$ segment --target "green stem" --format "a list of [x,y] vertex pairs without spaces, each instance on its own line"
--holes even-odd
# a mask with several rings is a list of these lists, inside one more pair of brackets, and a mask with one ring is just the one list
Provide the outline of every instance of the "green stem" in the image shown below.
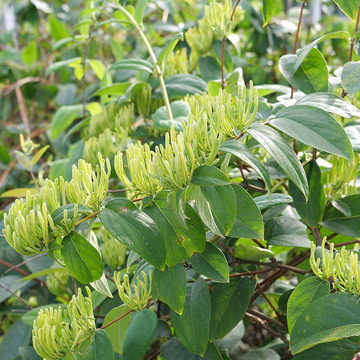
[[135,27],[140,35],[142,39],[152,61],[154,65],[154,69],[157,77],[158,77],[160,86],[162,91],[163,98],[168,114],[170,120],[173,120],[173,117],[168,96],[165,84],[163,77],[162,72],[157,62],[156,56],[152,48],[143,31],[132,15],[123,7],[117,4],[118,9],[122,11],[128,18]]

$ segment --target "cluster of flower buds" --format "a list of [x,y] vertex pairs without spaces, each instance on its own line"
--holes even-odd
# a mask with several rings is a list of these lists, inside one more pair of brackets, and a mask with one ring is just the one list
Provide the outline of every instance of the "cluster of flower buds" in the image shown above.
[[71,203],[84,205],[94,211],[98,211],[108,191],[108,182],[111,172],[111,168],[109,159],[104,160],[100,154],[98,154],[100,166],[97,164],[94,172],[92,165],[80,159],[77,167],[73,164],[72,173],[72,179],[69,183],[65,183],[66,193],[68,198]]
[[[3,232],[8,243],[12,247],[19,253],[27,255],[34,255],[48,250],[50,242],[56,241],[56,237],[65,236],[73,230],[77,221],[79,220],[78,205],[83,205],[94,211],[98,211],[107,193],[108,187],[108,181],[111,170],[109,159],[103,160],[99,154],[99,159],[100,165],[96,165],[96,173],[92,168],[91,164],[86,163],[84,160],[79,160],[79,165],[73,167],[73,179],[69,182],[65,182],[62,177],[53,181],[46,179],[43,186],[36,195],[32,195],[28,191],[25,202],[23,199],[17,200],[13,203],[7,214],[4,214],[4,228]],[[55,223],[51,215],[55,210],[69,203],[74,204],[72,215],[68,217],[68,210],[64,209],[62,218]]]
[[124,264],[125,260],[126,250],[127,248],[115,238],[104,228],[103,228],[101,232],[101,237],[102,243],[101,250],[105,263],[109,266],[114,269],[118,269]]
[[327,196],[333,198],[339,198],[343,195],[351,195],[357,193],[357,176],[359,172],[360,163],[358,154],[355,153],[354,161],[352,162],[340,157],[334,156],[332,157],[331,162],[332,166],[330,171],[327,174],[327,181],[326,190]]
[[128,135],[126,130],[124,129],[117,133],[112,132],[108,127],[99,137],[91,137],[85,141],[84,146],[83,157],[85,161],[90,163],[94,166],[100,163],[97,154],[100,153],[107,158],[113,158],[116,153],[121,150],[125,147]]
[[234,15],[233,12],[232,0],[224,0],[224,3],[221,3],[215,0],[212,0],[209,6],[205,6],[205,14],[209,21],[214,31],[219,38],[225,38],[230,35],[231,32],[237,23],[242,20],[244,13],[243,9],[239,5],[236,9]]
[[136,311],[141,311],[147,306],[149,297],[151,293],[152,277],[152,272],[150,269],[148,276],[148,278],[144,271],[141,271],[141,275],[139,275],[133,280],[130,285],[129,276],[125,274],[121,283],[121,276],[120,272],[114,272],[114,280],[116,285],[118,289],[119,296],[123,303],[132,309]]
[[83,133],[83,137],[87,139],[91,137],[99,137],[103,133],[105,129],[109,129],[117,133],[122,134],[124,130],[129,134],[131,134],[133,122],[135,121],[134,104],[130,104],[119,108],[116,103],[112,103],[105,108],[104,108],[102,112],[95,115],[91,116],[88,127],[84,129]]
[[171,53],[167,59],[164,71],[164,78],[165,78],[178,74],[187,74],[188,72],[189,67],[187,53],[187,49],[185,48],[180,49],[182,50],[175,50],[177,51]]
[[334,244],[330,244],[330,251],[325,250],[326,237],[323,239],[322,246],[322,258],[315,259],[315,253],[316,247],[313,243],[311,248],[310,265],[312,270],[316,276],[323,280],[331,280],[334,288],[342,292],[348,292],[352,294],[360,295],[360,267],[358,261],[358,254],[354,252],[346,250],[343,246],[340,252],[334,252]]
[[81,289],[78,289],[78,295],[73,297],[64,311],[61,307],[55,310],[51,307],[44,310],[40,310],[37,317],[34,321],[32,333],[33,345],[36,352],[45,359],[50,360],[60,359],[71,353],[75,350],[76,346],[94,333],[96,328],[92,307],[91,293],[88,287],[86,289],[88,296],[84,297],[81,292]]

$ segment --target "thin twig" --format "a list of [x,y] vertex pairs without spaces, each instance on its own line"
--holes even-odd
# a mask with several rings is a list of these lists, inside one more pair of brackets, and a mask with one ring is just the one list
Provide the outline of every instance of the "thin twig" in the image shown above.
[[98,211],[94,213],[89,215],[90,216],[84,217],[86,218],[80,219],[77,223],[76,221],[75,227],[82,223],[83,222],[96,216],[99,214],[99,211]]
[[27,307],[31,309],[33,309],[33,307],[25,300],[18,295],[7,286],[1,282],[0,281],[0,286],[2,287],[10,293],[15,297]]
[[284,325],[278,321],[260,312],[253,309],[247,309],[247,312],[254,316],[258,317],[286,331],[287,331],[287,326]]
[[13,270],[15,270],[17,268],[30,262],[46,255],[46,253],[42,253],[23,261],[7,269],[3,274],[4,275],[5,275]]

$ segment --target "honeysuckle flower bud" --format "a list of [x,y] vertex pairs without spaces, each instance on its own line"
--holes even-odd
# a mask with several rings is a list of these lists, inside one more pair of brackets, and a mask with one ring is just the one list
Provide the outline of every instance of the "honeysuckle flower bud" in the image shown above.
[[100,166],[97,164],[94,172],[92,165],[80,159],[77,167],[73,164],[72,173],[72,180],[68,183],[65,184],[67,196],[71,203],[80,204],[86,206],[95,211],[98,211],[107,193],[108,187],[108,182],[111,172],[111,168],[109,159],[104,160],[100,154],[98,154]]
[[233,11],[232,0],[226,0],[222,3],[215,0],[211,0],[213,1],[207,6],[205,6],[205,15],[208,19],[213,29],[219,38],[225,38],[230,34],[234,27],[243,17],[244,12],[240,6],[238,6],[233,17],[232,15]]
[[60,359],[64,357],[75,350],[76,345],[95,332],[96,328],[92,308],[91,293],[88,287],[86,289],[88,297],[83,296],[79,288],[78,295],[73,297],[64,311],[61,307],[55,310],[51,307],[44,310],[40,310],[37,317],[34,321],[32,333],[33,346],[36,352],[45,359],[50,360]]
[[129,281],[129,275],[125,274],[121,283],[121,274],[118,272],[114,272],[114,280],[117,287],[120,299],[128,306],[132,309],[136,311],[141,311],[147,306],[149,297],[151,293],[152,275],[152,271],[150,270],[148,275],[149,277],[149,281],[144,271],[133,280],[131,285]]
[[136,93],[135,98],[136,107],[139,114],[142,118],[146,118],[149,114],[150,113],[152,98],[151,100],[152,94],[152,90],[150,84],[146,84]]
[[162,189],[161,187],[153,181],[151,174],[153,173],[153,159],[154,153],[152,152],[147,144],[143,145],[139,142],[135,144],[130,144],[126,152],[127,164],[131,179],[131,181],[126,174],[123,161],[123,156],[121,152],[116,155],[114,161],[115,172],[124,185],[137,195],[139,194],[152,196]]
[[131,104],[124,106],[120,107],[119,111],[117,112],[115,116],[113,128],[116,132],[121,134],[123,130],[127,130],[126,131],[130,136],[133,132],[132,127],[135,121],[135,118],[134,105],[132,102]]
[[322,246],[322,259],[318,258],[315,262],[315,253],[316,247],[313,243],[311,247],[310,265],[314,274],[323,280],[331,280],[334,288],[342,292],[348,292],[352,294],[360,295],[360,267],[358,261],[358,254],[351,251],[347,251],[343,246],[341,251],[334,254],[334,244],[330,244],[330,251],[325,251],[326,238],[323,239]]
[[164,78],[165,78],[178,74],[187,74],[188,72],[189,65],[188,64],[187,49],[185,48],[180,49],[182,50],[175,50],[177,51],[171,53],[167,59],[164,72]]
[[123,265],[125,261],[126,247],[115,238],[104,228],[101,232],[101,236],[102,242],[101,250],[105,263],[109,266],[114,269],[118,269]]

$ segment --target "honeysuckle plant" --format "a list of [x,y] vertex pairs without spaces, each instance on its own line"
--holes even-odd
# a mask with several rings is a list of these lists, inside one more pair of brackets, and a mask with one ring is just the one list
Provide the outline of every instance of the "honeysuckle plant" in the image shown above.
[[[1,353],[13,354],[9,338],[18,331],[22,346],[13,357],[76,360],[90,359],[171,360],[198,358],[221,360],[261,357],[271,359],[356,359],[359,352],[359,301],[360,277],[357,248],[360,236],[359,149],[359,51],[359,2],[354,0],[322,3],[327,12],[343,12],[342,30],[326,33],[310,26],[307,38],[302,35],[302,20],[311,21],[306,12],[307,0],[291,9],[300,16],[284,36],[281,29],[291,24],[279,1],[175,1],[170,4],[140,1],[92,1],[84,3],[76,24],[62,22],[54,14],[45,12],[45,4],[31,2],[47,23],[53,55],[49,56],[42,86],[48,86],[47,81],[62,83],[51,124],[44,124],[50,144],[41,148],[31,132],[20,136],[20,146],[13,155],[31,177],[31,184],[7,191],[3,196],[19,197],[4,208],[1,265],[20,275],[2,275],[0,298],[5,307],[22,307],[7,318],[22,317],[4,334],[0,347]],[[27,77],[15,85],[23,117],[20,85],[35,79]],[[22,55],[27,62],[35,49],[26,47]],[[253,51],[256,55],[257,73],[251,72]],[[67,95],[75,85],[79,97]],[[32,325],[32,340],[26,335]],[[0,145],[0,161],[5,152]],[[251,334],[261,333],[261,341]]]

